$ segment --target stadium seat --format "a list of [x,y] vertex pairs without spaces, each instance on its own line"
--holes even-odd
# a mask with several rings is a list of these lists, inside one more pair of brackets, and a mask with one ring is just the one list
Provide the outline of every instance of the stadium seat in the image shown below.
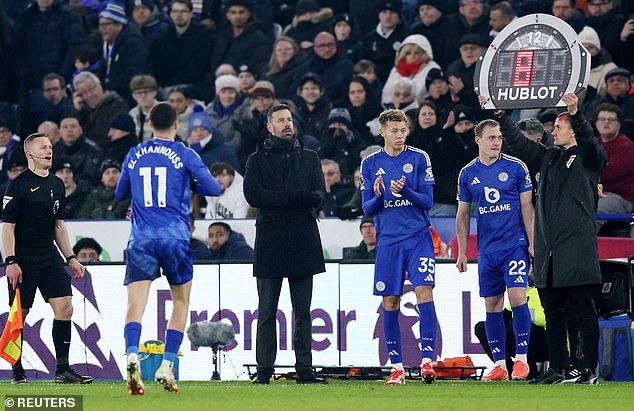
[[[468,260],[473,260],[477,259],[478,254],[477,243],[477,234],[470,234],[468,237],[467,248],[466,253]],[[449,256],[453,259],[457,259],[458,251],[458,242],[457,237],[454,236],[449,244]]]
[[622,258],[626,258],[634,255],[634,238],[603,237],[597,237],[599,259]]

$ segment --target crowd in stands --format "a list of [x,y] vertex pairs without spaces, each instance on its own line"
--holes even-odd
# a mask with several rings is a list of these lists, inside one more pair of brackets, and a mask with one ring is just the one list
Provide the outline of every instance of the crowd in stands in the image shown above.
[[[44,132],[54,144],[54,173],[63,179],[67,194],[66,218],[102,219],[127,218],[129,203],[115,201],[113,194],[123,160],[130,147],[152,137],[148,114],[158,101],[168,101],[178,112],[178,137],[198,153],[222,184],[223,195],[213,199],[196,198],[193,203],[194,218],[232,218],[253,216],[240,189],[247,158],[268,135],[265,126],[267,109],[281,101],[291,106],[300,142],[320,153],[328,197],[320,212],[320,217],[361,218],[358,170],[365,149],[382,145],[376,116],[387,107],[403,109],[412,121],[407,143],[428,152],[436,175],[434,216],[455,215],[458,170],[477,155],[473,127],[488,114],[481,110],[472,84],[476,61],[494,39],[512,20],[530,13],[554,14],[572,26],[591,55],[591,79],[580,108],[593,125],[609,157],[602,184],[601,214],[631,214],[634,202],[634,90],[631,82],[634,65],[634,2],[622,0],[337,0],[0,0],[0,186],[24,168],[21,141],[32,132]],[[515,110],[511,115],[545,144],[553,144],[549,132],[559,110]],[[235,234],[218,227],[231,241]]]

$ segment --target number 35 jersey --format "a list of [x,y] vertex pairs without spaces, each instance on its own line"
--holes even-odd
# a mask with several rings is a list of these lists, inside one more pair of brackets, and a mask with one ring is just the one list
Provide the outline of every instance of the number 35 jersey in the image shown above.
[[186,240],[190,239],[189,217],[190,193],[192,189],[201,195],[216,196],[220,194],[220,187],[198,155],[191,149],[180,142],[152,139],[131,148],[124,161],[120,178],[114,193],[118,199],[132,196],[131,232],[130,240],[137,238],[149,239],[168,238]]
[[503,153],[500,158],[488,166],[484,165],[478,158],[474,159],[461,170],[459,175],[457,200],[474,204],[478,233],[478,252],[484,254],[528,244],[522,217],[520,202],[520,193],[532,190],[531,179],[526,165],[521,160]]

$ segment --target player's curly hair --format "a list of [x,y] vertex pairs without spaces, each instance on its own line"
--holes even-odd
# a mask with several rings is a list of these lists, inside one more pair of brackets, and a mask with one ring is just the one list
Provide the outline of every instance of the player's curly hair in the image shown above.
[[396,109],[387,109],[382,112],[379,116],[379,122],[381,125],[381,127],[385,127],[388,121],[395,121],[399,122],[403,121],[407,123],[408,119],[406,115],[402,110]]

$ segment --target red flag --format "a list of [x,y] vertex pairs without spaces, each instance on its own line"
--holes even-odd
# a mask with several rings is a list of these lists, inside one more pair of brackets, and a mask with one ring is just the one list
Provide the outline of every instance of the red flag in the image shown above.
[[22,347],[22,342],[21,331],[23,328],[23,322],[21,310],[21,301],[19,288],[17,288],[13,303],[10,310],[9,315],[2,334],[0,337],[0,356],[13,365],[17,362],[21,355]]

